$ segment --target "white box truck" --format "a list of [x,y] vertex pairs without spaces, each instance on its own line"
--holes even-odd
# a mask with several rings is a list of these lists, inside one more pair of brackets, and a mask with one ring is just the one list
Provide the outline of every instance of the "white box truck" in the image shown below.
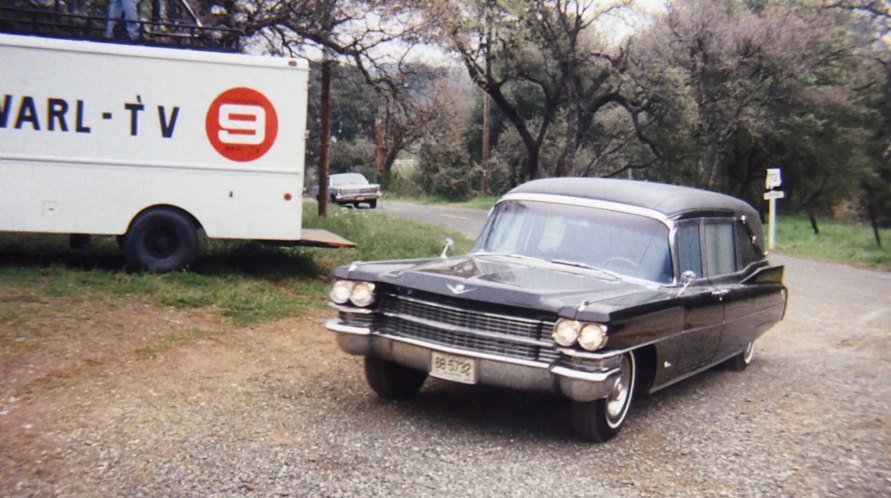
[[329,232],[301,230],[308,79],[306,62],[282,58],[0,34],[0,231],[117,235],[129,263],[133,268],[166,271],[187,267],[196,255],[199,228],[210,238],[245,239],[336,246],[352,244]]

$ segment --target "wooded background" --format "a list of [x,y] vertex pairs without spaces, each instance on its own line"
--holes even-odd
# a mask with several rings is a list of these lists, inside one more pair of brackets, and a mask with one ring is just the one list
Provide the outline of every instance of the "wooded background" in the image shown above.
[[[360,171],[394,193],[433,195],[456,199],[499,194],[528,179],[551,176],[604,176],[664,181],[725,192],[761,207],[766,168],[782,167],[786,208],[816,215],[871,221],[875,226],[891,224],[891,4],[883,0],[575,0],[187,0],[204,24],[241,29],[244,51],[308,57],[312,63],[307,171],[313,176],[319,157],[319,67],[323,60],[332,72],[330,172]],[[21,0],[17,2],[104,16],[106,0]],[[182,0],[142,0],[141,16],[181,11]]]

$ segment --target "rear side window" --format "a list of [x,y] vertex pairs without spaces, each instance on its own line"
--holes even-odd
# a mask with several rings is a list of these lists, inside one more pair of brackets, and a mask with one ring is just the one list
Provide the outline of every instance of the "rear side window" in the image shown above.
[[748,265],[761,260],[762,258],[756,246],[753,242],[750,233],[744,227],[737,223],[736,230],[737,264],[737,268],[742,269],[746,268]]
[[735,245],[734,226],[732,221],[706,221],[704,225],[704,231],[706,244],[707,276],[711,277],[733,273],[736,271],[736,254]]
[[679,269],[681,274],[686,271],[692,271],[696,277],[703,277],[701,252],[700,231],[700,223],[686,223],[678,227],[678,243]]
[[758,259],[757,252],[743,228],[738,226],[735,220],[727,218],[712,218],[686,221],[678,225],[677,236],[677,249],[680,272],[691,271],[698,277],[714,277],[731,274]]

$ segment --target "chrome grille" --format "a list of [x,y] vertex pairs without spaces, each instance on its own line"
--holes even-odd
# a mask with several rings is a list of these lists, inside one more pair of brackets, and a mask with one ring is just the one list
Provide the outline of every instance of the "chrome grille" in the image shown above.
[[427,301],[388,294],[384,298],[380,309],[381,313],[378,331],[397,337],[402,337],[464,350],[525,360],[549,363],[558,357],[551,335],[554,322],[525,318],[503,314],[489,313],[443,305]]

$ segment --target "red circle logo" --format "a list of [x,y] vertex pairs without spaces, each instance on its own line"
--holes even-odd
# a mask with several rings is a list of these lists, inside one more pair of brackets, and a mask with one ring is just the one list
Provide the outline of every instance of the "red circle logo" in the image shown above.
[[250,88],[239,87],[227,90],[219,95],[211,104],[206,115],[206,130],[209,141],[221,155],[233,161],[246,162],[256,160],[265,154],[272,146],[277,136],[278,122],[274,107],[264,95]]

